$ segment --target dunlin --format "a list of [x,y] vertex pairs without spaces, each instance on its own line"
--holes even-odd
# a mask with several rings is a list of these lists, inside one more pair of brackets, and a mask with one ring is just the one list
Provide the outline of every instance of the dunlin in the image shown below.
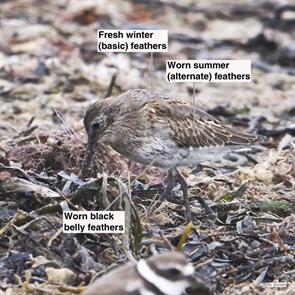
[[178,171],[176,167],[180,166],[193,165],[210,160],[215,161],[221,159],[231,151],[243,148],[253,144],[262,138],[260,136],[237,131],[225,125],[207,113],[179,99],[170,98],[160,94],[151,94],[146,90],[130,90],[120,95],[98,100],[87,109],[84,119],[84,123],[88,137],[88,144],[82,169],[81,176],[84,180],[88,175],[88,170],[98,143],[107,143],[115,150],[130,160],[148,165],[149,164],[168,169],[168,183],[165,190],[160,199],[162,200],[168,197],[176,183],[180,183],[185,203],[187,220],[191,218],[186,182]]

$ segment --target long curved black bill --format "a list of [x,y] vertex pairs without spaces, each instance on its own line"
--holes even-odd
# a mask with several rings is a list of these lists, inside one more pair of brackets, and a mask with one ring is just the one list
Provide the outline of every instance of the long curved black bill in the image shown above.
[[93,158],[95,151],[96,147],[96,143],[90,140],[88,140],[87,146],[83,162],[81,172],[81,179],[84,180],[88,177],[89,173],[89,168],[93,159]]

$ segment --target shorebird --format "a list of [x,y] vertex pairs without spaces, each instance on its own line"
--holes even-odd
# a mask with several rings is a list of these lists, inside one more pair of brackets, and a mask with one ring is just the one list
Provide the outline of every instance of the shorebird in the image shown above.
[[194,267],[185,259],[184,255],[178,252],[171,252],[167,253],[155,255],[145,260],[141,259],[136,263],[130,262],[110,272],[93,282],[82,294],[85,295],[182,295],[186,294],[195,295],[209,295],[211,292],[209,288],[202,278],[195,274]]
[[137,89],[127,91],[121,95],[100,99],[89,107],[84,116],[84,124],[88,137],[88,143],[80,178],[85,179],[88,175],[88,170],[98,143],[107,143],[115,150],[130,160],[147,165],[152,163],[152,165],[168,169],[168,183],[159,201],[167,199],[176,183],[180,184],[183,195],[186,211],[186,218],[190,221],[191,215],[186,182],[177,169],[178,166],[194,165],[210,160],[215,161],[221,159],[231,151],[240,149],[249,146],[262,139],[261,136],[240,132],[227,126],[207,113],[179,99],[170,98],[160,94],[150,94],[148,90]]

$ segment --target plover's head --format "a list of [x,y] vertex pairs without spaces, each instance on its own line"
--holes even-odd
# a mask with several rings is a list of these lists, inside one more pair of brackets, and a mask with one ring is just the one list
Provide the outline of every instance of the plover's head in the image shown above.
[[135,294],[142,295],[207,295],[211,294],[210,290],[204,280],[197,276],[194,272],[194,267],[185,259],[184,255],[177,252],[168,252],[170,253],[161,254],[153,256],[147,259],[142,259],[136,264],[130,262],[121,266],[116,269],[97,279],[94,283],[87,287],[83,295],[95,295],[99,294],[104,295],[112,295],[116,294],[125,295]]
[[160,294],[179,295],[185,294],[202,295],[210,294],[210,290],[202,279],[195,274],[193,265],[188,262],[183,254],[176,252],[170,252],[165,254],[155,255],[145,260],[140,260],[137,264],[137,270],[140,276],[155,288]]

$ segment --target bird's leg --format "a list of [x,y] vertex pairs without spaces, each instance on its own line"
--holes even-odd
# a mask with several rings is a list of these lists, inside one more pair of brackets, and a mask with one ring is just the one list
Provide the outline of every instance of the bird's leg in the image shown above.
[[152,213],[155,209],[159,207],[160,205],[165,199],[174,203],[177,203],[174,199],[170,197],[170,194],[177,183],[179,183],[180,184],[183,195],[184,200],[186,217],[187,221],[191,221],[191,213],[189,201],[188,197],[188,193],[187,184],[185,180],[176,168],[177,167],[173,167],[168,170],[168,174],[167,179],[168,181],[166,187],[164,191],[151,209],[150,212]]
[[168,171],[167,179],[168,181],[165,188],[164,192],[162,193],[160,198],[159,199],[160,203],[162,203],[162,201],[166,199],[168,200],[171,192],[175,186],[176,184],[175,179],[175,175],[172,167]]
[[191,221],[191,213],[189,200],[188,195],[188,189],[187,184],[185,180],[176,167],[172,167],[175,180],[180,184],[183,194],[185,209],[186,218],[188,222]]
[[[186,218],[189,222],[191,219],[191,213],[189,200],[188,195],[187,183],[181,174],[177,169],[176,167],[172,167],[173,171],[172,170],[174,180],[174,184],[172,188],[172,190],[176,183],[180,183],[181,189],[183,193],[184,202],[185,206]],[[213,217],[216,219],[216,215],[204,200],[203,198],[198,196],[197,200],[201,206],[205,211],[205,212],[208,216]],[[168,201],[175,202],[168,195],[166,198]]]
[[173,172],[172,169],[169,169],[168,172],[168,177],[167,175],[168,182],[163,193],[162,193],[160,197],[151,207],[149,211],[149,214],[152,214],[161,204],[166,198],[167,200],[169,195],[173,189],[175,185]]
[[204,200],[201,196],[197,196],[196,198],[200,205],[205,211],[206,214],[214,219],[216,219],[216,215],[210,207]]

